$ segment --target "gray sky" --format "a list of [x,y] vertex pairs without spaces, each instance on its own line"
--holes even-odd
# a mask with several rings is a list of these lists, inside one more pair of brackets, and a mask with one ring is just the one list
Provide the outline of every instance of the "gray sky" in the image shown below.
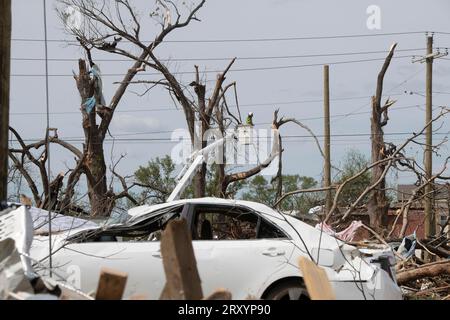
[[[322,102],[304,102],[322,99],[322,66],[302,67],[302,65],[330,63],[332,131],[332,160],[337,166],[348,149],[354,148],[369,156],[371,139],[366,135],[370,130],[370,96],[374,93],[377,74],[382,64],[382,60],[354,63],[334,64],[332,63],[385,57],[386,53],[377,54],[238,60],[229,74],[227,81],[237,81],[240,101],[244,113],[254,111],[256,123],[271,123],[274,108],[279,107],[283,115],[300,119],[317,118],[303,121],[318,135],[323,133]],[[172,34],[170,40],[254,39],[387,33],[430,30],[450,33],[450,2],[445,0],[421,1],[410,0],[384,1],[347,0],[343,1],[279,0],[237,0],[219,1],[209,0],[197,16],[202,20]],[[424,92],[425,66],[419,63],[411,64],[411,57],[400,56],[424,54],[426,41],[424,33],[391,36],[283,41],[200,43],[166,43],[156,51],[161,58],[217,58],[274,57],[388,50],[393,42],[398,42],[397,50],[418,49],[413,51],[398,51],[385,78],[385,95],[392,94],[398,101],[392,109],[389,123],[385,128],[385,133],[404,133],[416,131],[423,126],[425,98],[419,94],[407,95],[403,91]],[[185,127],[181,110],[159,110],[174,108],[168,95],[158,88],[141,98],[129,91],[118,108],[110,131],[116,138],[170,138],[170,133],[148,134],[134,134],[144,132],[167,131]],[[58,42],[50,42],[49,47],[49,58],[75,59],[71,61],[50,61],[50,70],[50,79],[50,92],[51,126],[59,128],[60,137],[82,137],[79,97],[71,73],[78,68],[76,59],[85,55],[79,48]],[[44,61],[13,60],[12,64],[11,123],[25,138],[36,139],[45,136],[45,96]],[[44,58],[44,46],[43,42],[17,41],[17,39],[43,39],[42,1],[13,0],[13,35],[12,58]],[[310,137],[285,138],[284,168],[286,173],[305,175],[321,179],[322,160]],[[115,143],[114,151],[115,159],[122,153],[128,153],[118,169],[125,175],[132,174],[138,165],[146,163],[149,159],[170,153],[174,144],[166,141],[124,141]],[[450,58],[434,61],[434,105],[449,105],[450,91]],[[195,62],[203,70],[219,70],[227,65],[228,60],[208,61],[172,62],[171,71],[192,71]],[[56,1],[48,0],[48,30],[50,39],[71,39],[64,31],[54,9]],[[367,15],[366,10],[369,5],[378,5],[381,10],[381,30],[369,30],[366,25]],[[53,173],[64,169],[64,162],[72,166],[72,155],[52,146]],[[121,74],[132,65],[128,62],[99,62],[103,74]],[[138,9],[143,20],[147,20],[154,1],[129,0]],[[106,99],[110,99],[120,77],[105,76],[103,80]],[[435,34],[435,47],[450,47],[450,34]],[[291,125],[282,129],[282,135],[308,135],[305,131]],[[441,149],[442,157],[436,157],[434,167],[438,169],[449,152],[448,143]],[[154,37],[157,26],[148,23],[142,37],[148,39]],[[448,119],[439,130],[435,140],[443,138],[450,128]],[[422,150],[412,145],[407,152],[421,161]],[[386,135],[386,140],[399,144],[407,135]],[[293,66],[281,69],[238,71],[242,69],[281,66]],[[412,182],[414,177],[407,173],[392,182]],[[119,58],[94,52],[94,59]],[[188,74],[180,77],[188,84],[194,79]],[[209,73],[206,78],[213,81],[216,75]],[[142,87],[134,87],[130,91],[142,92]],[[107,155],[111,153],[111,144],[107,143]],[[356,113],[343,117],[338,115]]]

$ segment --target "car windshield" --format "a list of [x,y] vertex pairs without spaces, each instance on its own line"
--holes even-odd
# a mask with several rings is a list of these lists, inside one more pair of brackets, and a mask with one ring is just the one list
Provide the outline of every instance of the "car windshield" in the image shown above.
[[130,215],[125,211],[116,212],[112,211],[111,215],[104,223],[105,226],[109,226],[117,224],[122,224],[127,222],[132,216]]

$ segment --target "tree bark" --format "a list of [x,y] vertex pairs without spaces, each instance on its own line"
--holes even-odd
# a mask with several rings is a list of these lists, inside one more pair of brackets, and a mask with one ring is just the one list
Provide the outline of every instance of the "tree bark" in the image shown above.
[[[395,42],[391,47],[388,55],[378,75],[377,80],[376,94],[372,98],[371,136],[372,147],[371,148],[371,157],[372,163],[375,163],[386,158],[388,155],[388,151],[385,146],[383,127],[388,123],[388,109],[394,102],[387,100],[383,107],[381,105],[384,77],[393,56],[397,44]],[[371,227],[378,231],[380,230],[382,223],[382,217],[386,215],[389,207],[385,192],[386,182],[385,178],[380,179],[383,175],[386,163],[383,162],[372,168],[372,172],[371,183],[372,185],[380,181],[375,189],[372,193],[367,206]]]
[[436,263],[426,264],[412,270],[401,272],[397,274],[397,281],[399,285],[405,284],[411,281],[426,277],[432,277],[446,274],[450,275],[450,260],[446,260]]
[[84,130],[85,140],[85,146],[83,152],[85,153],[84,162],[87,179],[88,188],[88,192],[91,208],[91,216],[109,216],[113,206],[114,198],[110,196],[107,188],[106,165],[104,157],[104,151],[103,146],[104,136],[97,123],[95,110],[88,114],[85,110],[83,106],[87,99],[94,95],[94,84],[89,75],[87,66],[85,60],[79,60],[79,74],[76,78],[77,85],[82,102],[81,109],[83,117],[82,125]]
[[[378,230],[381,225],[381,217],[386,214],[389,206],[386,199],[385,190],[386,183],[384,177],[374,191],[373,191],[368,204],[368,211],[370,222],[370,226]],[[381,115],[379,106],[377,106],[375,97],[373,97],[372,102],[371,132],[372,133],[371,138],[372,142],[371,153],[372,164],[385,158],[383,151],[385,147],[383,130],[380,124],[381,122]],[[372,168],[371,184],[375,184],[382,175],[386,165],[384,163]]]

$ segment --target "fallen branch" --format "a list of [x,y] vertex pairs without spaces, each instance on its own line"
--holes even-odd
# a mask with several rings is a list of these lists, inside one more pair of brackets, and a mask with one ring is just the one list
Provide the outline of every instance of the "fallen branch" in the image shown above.
[[412,270],[404,271],[397,274],[397,281],[399,285],[405,284],[411,281],[426,277],[432,277],[446,274],[450,276],[450,260],[446,260],[437,263],[427,264],[421,266]]

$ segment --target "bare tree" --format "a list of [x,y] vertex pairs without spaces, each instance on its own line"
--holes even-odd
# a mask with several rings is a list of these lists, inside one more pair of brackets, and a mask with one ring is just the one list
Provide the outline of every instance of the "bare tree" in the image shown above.
[[[356,174],[342,182],[337,188],[334,198],[332,207],[324,220],[326,222],[335,214],[339,211],[337,207],[340,195],[345,186],[353,181],[369,170],[371,170],[376,166],[383,165],[383,170],[379,178],[368,186],[339,218],[337,221],[341,221],[349,216],[367,195],[377,188],[383,179],[385,179],[390,168],[398,168],[398,166],[411,166],[407,163],[415,160],[407,157],[403,153],[404,149],[411,143],[419,143],[416,139],[422,135],[428,126],[446,116],[450,111],[448,108],[442,108],[441,112],[430,121],[419,131],[413,134],[390,154],[381,159],[376,162],[372,163]],[[441,175],[436,176],[440,177]]]
[[395,42],[391,47],[383,65],[378,75],[377,81],[376,94],[372,98],[371,136],[372,147],[371,150],[371,157],[372,163],[380,163],[372,168],[372,184],[378,182],[371,194],[368,204],[368,212],[370,220],[370,226],[378,230],[381,225],[381,218],[386,215],[389,208],[389,204],[387,200],[385,191],[386,183],[383,173],[386,167],[386,163],[381,161],[390,155],[396,149],[391,146],[387,146],[384,141],[384,136],[383,127],[387,125],[388,121],[388,109],[396,102],[387,99],[383,106],[381,106],[384,77],[393,56],[397,45]]
[[[65,173],[60,173],[52,180],[46,169],[46,164],[48,159],[47,142],[45,139],[31,144],[26,144],[22,138],[16,130],[10,127],[9,129],[19,144],[21,148],[9,148],[9,156],[13,163],[14,168],[19,171],[26,181],[31,191],[35,202],[38,207],[48,209],[55,209],[58,202],[58,198],[63,186],[63,180],[68,173],[69,175],[69,182],[73,179],[73,175],[78,174],[79,170],[69,170]],[[56,129],[53,129],[54,136],[46,135],[50,141],[49,142],[56,144],[71,152],[78,160],[83,158],[82,152],[72,145],[58,138]],[[43,192],[39,192],[39,185],[33,178],[30,172],[26,166],[27,161],[38,169],[41,184]],[[66,192],[70,194],[75,186],[69,183]],[[38,150],[38,157],[33,153]]]
[[[240,112],[237,116],[231,112],[226,101],[227,90],[233,88],[236,97],[236,82],[225,83],[227,74],[236,60],[231,60],[222,72],[218,73],[212,90],[207,90],[206,82],[201,79],[199,67],[195,65],[195,79],[188,85],[183,84],[170,69],[169,65],[156,54],[156,49],[163,43],[166,36],[175,30],[186,26],[193,20],[198,20],[196,15],[206,0],[199,1],[188,6],[173,1],[159,0],[151,14],[161,28],[154,41],[147,43],[140,38],[141,27],[137,13],[128,1],[113,1],[115,15],[104,2],[76,0],[60,0],[63,5],[74,7],[85,19],[84,28],[69,28],[87,53],[91,68],[95,66],[91,53],[93,49],[127,57],[136,62],[119,84],[120,86],[110,104],[105,107],[101,102],[101,94],[95,94],[95,80],[90,78],[84,63],[80,61],[80,74],[75,78],[84,104],[92,96],[97,97],[96,111],[102,118],[102,123],[97,127],[95,120],[95,113],[90,114],[83,111],[86,120],[83,125],[86,131],[85,135],[88,149],[92,150],[89,154],[101,154],[103,140],[116,107],[129,84],[147,85],[144,95],[156,86],[165,87],[175,104],[183,110],[193,149],[197,150],[205,147],[207,143],[204,138],[206,132],[214,126],[224,133],[228,126],[241,124]],[[226,196],[227,187],[232,183],[253,176],[272,161],[270,157],[263,163],[247,171],[226,175],[224,162],[217,165],[218,187],[217,196]],[[98,180],[104,176],[104,160],[91,158],[90,166],[96,169],[95,184],[99,190],[93,194],[104,194],[106,182]],[[194,197],[201,197],[205,195],[207,165],[204,163],[194,179]],[[139,72],[148,68],[156,71],[161,77],[153,80],[135,79]],[[126,17],[132,22],[132,26],[126,26]],[[67,21],[65,13],[61,10],[61,17]],[[140,55],[132,54],[137,50],[141,51]],[[196,122],[200,123],[199,130],[196,130]],[[121,45],[127,40],[127,46]]]
[[[106,3],[102,1],[72,0],[61,0],[60,15],[71,33],[75,36],[86,52],[90,67],[89,71],[85,61],[79,60],[79,74],[75,76],[76,83],[82,102],[83,126],[85,138],[85,163],[91,207],[94,215],[108,215],[114,203],[115,195],[107,187],[106,173],[107,169],[104,157],[103,144],[116,109],[130,84],[137,83],[142,83],[165,86],[177,99],[183,107],[192,137],[194,133],[193,126],[195,119],[191,102],[185,96],[183,87],[165,65],[156,57],[155,50],[164,40],[166,36],[177,29],[185,27],[193,20],[197,20],[196,14],[203,5],[205,1],[189,8],[184,8],[187,16],[183,17],[180,9],[171,1],[157,1],[156,8],[151,14],[152,18],[165,17],[160,22],[161,28],[157,33],[153,41],[146,43],[140,40],[141,32],[140,19],[135,10],[127,0],[121,1],[117,0]],[[93,57],[93,50],[102,51],[124,56],[135,62],[124,76],[110,102],[105,104],[102,92],[101,75]],[[147,67],[156,70],[164,76],[167,80],[148,81],[134,80],[140,72],[145,71]],[[67,6],[73,8],[83,17],[83,23],[79,26],[68,25],[69,18],[64,10]],[[172,13],[170,9],[177,15],[173,24],[167,20]],[[97,124],[97,115],[102,119]],[[133,55],[136,51],[141,52],[137,55]]]
[[[314,141],[322,157],[325,158],[324,153],[321,146],[319,141],[313,131],[307,126],[298,120],[294,118],[287,118],[281,117],[278,119],[279,110],[277,109],[274,114],[274,118],[273,122],[272,127],[278,130],[284,125],[291,123],[296,125],[305,130],[310,134]],[[272,182],[277,181],[276,200],[282,198],[287,198],[281,194],[283,193],[282,187],[283,183],[282,166],[282,154],[284,151],[282,145],[282,138],[281,134],[278,135],[279,141],[280,154],[278,161],[278,170],[276,176],[272,180]],[[282,201],[277,201],[276,201],[278,205]],[[301,193],[303,192],[295,192],[292,194]]]
[[[144,34],[155,34],[151,41],[141,39],[142,30],[139,12],[126,0],[116,0],[108,2],[91,0],[59,0],[58,12],[68,32],[73,35],[86,54],[88,61],[80,59],[78,65],[78,72],[74,77],[81,100],[82,125],[84,134],[83,149],[79,150],[74,146],[55,137],[51,137],[49,142],[58,144],[75,154],[76,167],[64,174],[68,176],[66,189],[59,207],[64,208],[70,205],[74,190],[82,175],[86,177],[91,212],[92,216],[108,216],[114,206],[117,199],[126,198],[135,203],[128,189],[138,185],[132,181],[129,187],[127,177],[122,177],[115,169],[115,165],[110,168],[113,176],[118,179],[123,188],[123,192],[115,193],[112,186],[107,184],[107,167],[104,154],[104,142],[109,130],[110,125],[117,108],[130,85],[146,85],[146,93],[156,86],[165,88],[175,104],[183,110],[192,145],[194,150],[205,147],[207,143],[203,138],[207,130],[214,126],[224,132],[234,121],[235,125],[241,124],[241,117],[232,114],[226,102],[226,95],[229,88],[234,88],[235,97],[237,102],[236,82],[225,84],[227,73],[234,64],[235,58],[218,74],[212,90],[207,90],[206,81],[202,80],[198,66],[195,66],[195,79],[188,85],[184,84],[171,69],[168,63],[157,55],[157,48],[163,44],[166,37],[178,29],[186,27],[193,21],[199,21],[197,14],[204,4],[205,0],[191,2],[183,1],[158,0],[153,7],[149,9],[151,19],[157,22],[157,30],[146,30]],[[118,86],[111,100],[106,102],[103,93],[103,83],[100,69],[95,60],[97,51],[127,57],[132,63],[122,80],[116,83]],[[14,132],[23,149],[10,151],[10,155],[17,167],[23,174],[33,193],[36,203],[42,204],[36,185],[26,171],[21,160],[14,161],[14,153],[21,153],[37,166],[40,172],[43,186],[48,185],[49,176],[44,167],[46,151],[41,162],[28,152],[31,148],[38,149],[43,147],[44,140],[32,145],[25,145],[15,130]],[[248,177],[260,171],[257,167],[248,172],[225,175],[225,164],[219,164],[217,168],[219,181],[218,195],[225,196],[227,187],[231,183]],[[205,163],[194,179],[194,195],[199,198],[205,195],[207,165]],[[147,69],[156,70],[157,78],[150,80],[138,77]],[[196,130],[196,122],[200,123],[200,129]],[[57,186],[62,187],[60,176]]]

